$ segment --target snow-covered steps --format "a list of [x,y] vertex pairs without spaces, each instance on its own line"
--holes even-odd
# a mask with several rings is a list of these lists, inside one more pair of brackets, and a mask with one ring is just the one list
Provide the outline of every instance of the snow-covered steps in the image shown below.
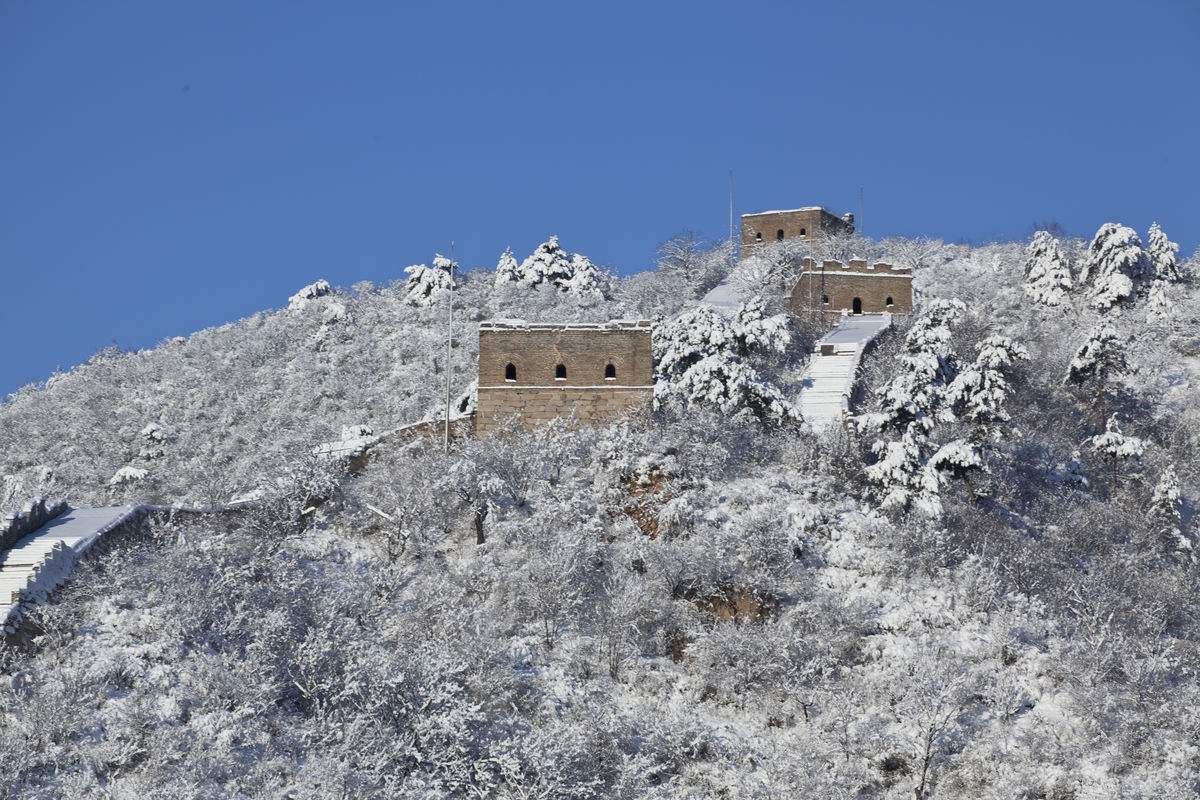
[[64,581],[80,557],[102,536],[127,522],[143,510],[136,506],[122,506],[84,509],[70,509],[20,539],[9,549],[0,553],[0,623],[8,634],[16,626],[22,605],[44,601],[51,591]]
[[803,419],[817,432],[843,421],[848,408],[862,354],[869,343],[892,324],[891,314],[874,314],[870,315],[843,315],[835,328],[816,343],[813,356],[802,378],[799,405]]

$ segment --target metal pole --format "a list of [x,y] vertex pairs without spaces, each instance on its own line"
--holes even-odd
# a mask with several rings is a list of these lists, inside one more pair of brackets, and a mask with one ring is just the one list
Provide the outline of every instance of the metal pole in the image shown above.
[[455,266],[454,255],[454,243],[453,240],[450,244],[450,284],[448,294],[447,339],[446,383],[446,399],[444,441],[444,453],[449,454],[450,430],[450,420],[452,397],[452,353],[453,319],[454,271]]
[[732,168],[729,172],[729,243],[730,249],[729,262],[729,266],[732,271],[735,259],[734,240],[734,177]]
[[860,186],[860,201],[859,208],[860,206],[858,224],[857,226],[858,233],[865,236],[865,230],[863,226],[864,204],[864,187]]

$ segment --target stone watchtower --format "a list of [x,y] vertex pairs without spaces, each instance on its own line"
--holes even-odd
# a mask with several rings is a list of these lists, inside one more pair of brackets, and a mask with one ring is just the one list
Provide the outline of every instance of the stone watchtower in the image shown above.
[[527,427],[570,414],[583,424],[603,421],[629,410],[648,408],[653,398],[653,367],[651,349],[651,322],[644,320],[620,320],[603,323],[532,323],[519,320],[491,320],[479,324],[478,400],[475,426],[478,434],[494,429],[499,419],[516,414]]
[[880,262],[875,263],[854,259],[845,262],[825,260],[819,263],[806,257],[801,263],[801,274],[791,293],[790,303],[794,313],[816,310],[835,315],[845,312],[851,314],[871,314],[880,313],[911,314],[913,301],[911,269]]
[[743,256],[748,255],[757,244],[773,242],[813,239],[828,235],[854,233],[854,215],[848,213],[839,218],[820,206],[788,210],[778,210],[743,214],[741,218],[741,244]]

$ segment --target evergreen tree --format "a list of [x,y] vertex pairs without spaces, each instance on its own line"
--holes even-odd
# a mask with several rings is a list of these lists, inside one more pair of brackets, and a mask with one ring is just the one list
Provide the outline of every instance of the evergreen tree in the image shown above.
[[540,244],[519,266],[518,273],[521,282],[529,286],[548,284],[560,288],[570,280],[573,274],[570,257],[564,249],[560,246],[556,235],[552,235],[548,240]]
[[977,346],[978,353],[974,362],[955,377],[947,389],[945,400],[957,418],[971,422],[987,428],[999,422],[1007,421],[1009,417],[1003,406],[1013,389],[1005,374],[1020,360],[1029,360],[1029,353],[1024,347],[1009,337],[998,335],[988,337]]
[[1101,311],[1108,311],[1119,303],[1133,299],[1137,282],[1146,275],[1146,257],[1137,234],[1133,229],[1114,223],[1106,223],[1098,230],[1089,247],[1080,278],[1080,285],[1090,285],[1088,293],[1093,307]]
[[500,257],[495,270],[495,284],[498,286],[510,283],[518,283],[521,279],[518,263],[513,254],[511,248],[506,248]]
[[1169,240],[1158,224],[1154,222],[1149,229],[1147,254],[1151,271],[1155,280],[1168,283],[1179,282],[1182,278],[1178,257],[1179,245]]
[[1134,459],[1140,459],[1144,452],[1144,443],[1140,438],[1125,434],[1120,429],[1116,413],[1108,418],[1105,431],[1090,438],[1085,443],[1111,465],[1112,478],[1115,484],[1118,468]]
[[1065,381],[1069,385],[1075,385],[1091,390],[1094,398],[1098,400],[1102,399],[1111,383],[1126,372],[1129,366],[1124,345],[1114,328],[1107,323],[1102,323],[1091,331],[1082,345],[1078,348],[1069,365]]
[[1026,251],[1024,292],[1035,302],[1051,307],[1056,307],[1065,303],[1072,287],[1071,271],[1057,239],[1047,231],[1037,231]]

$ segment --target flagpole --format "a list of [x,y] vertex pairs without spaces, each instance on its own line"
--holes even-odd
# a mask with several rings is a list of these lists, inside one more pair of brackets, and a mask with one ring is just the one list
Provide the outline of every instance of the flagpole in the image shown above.
[[446,399],[444,437],[444,451],[448,456],[450,437],[450,425],[452,382],[452,352],[453,316],[454,272],[455,265],[454,256],[454,241],[450,242],[450,284],[448,292],[447,335],[446,386]]

